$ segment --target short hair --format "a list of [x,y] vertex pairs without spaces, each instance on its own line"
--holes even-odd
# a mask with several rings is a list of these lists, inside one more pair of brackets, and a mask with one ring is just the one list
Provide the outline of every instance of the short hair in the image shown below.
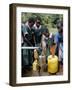
[[34,24],[35,22],[35,21],[34,17],[30,17],[28,20],[29,23],[33,22]]
[[63,27],[63,21],[58,20],[57,23],[57,28]]
[[38,21],[36,20],[40,20],[41,23],[41,17],[39,16],[37,16],[35,20]]
[[57,44],[54,42],[52,43],[51,43],[50,47],[55,46]]

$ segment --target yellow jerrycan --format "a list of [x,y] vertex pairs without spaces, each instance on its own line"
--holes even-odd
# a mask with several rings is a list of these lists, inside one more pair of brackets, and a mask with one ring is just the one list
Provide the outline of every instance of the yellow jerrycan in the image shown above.
[[35,48],[34,53],[34,58],[33,67],[33,71],[37,71],[38,62],[38,58],[39,58],[37,50]]
[[58,58],[55,54],[54,56],[50,55],[49,57],[48,55],[48,72],[52,74],[53,74],[58,72]]

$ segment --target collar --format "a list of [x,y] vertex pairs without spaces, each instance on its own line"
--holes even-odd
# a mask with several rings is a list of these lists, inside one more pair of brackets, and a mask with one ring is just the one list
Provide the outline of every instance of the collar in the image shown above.
[[40,24],[39,28],[36,26],[36,22],[34,25],[35,29],[40,29],[41,29],[41,25]]

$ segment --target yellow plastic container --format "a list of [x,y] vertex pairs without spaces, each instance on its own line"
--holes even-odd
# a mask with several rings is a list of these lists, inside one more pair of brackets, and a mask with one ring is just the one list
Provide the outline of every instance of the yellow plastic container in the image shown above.
[[36,59],[33,63],[33,71],[37,71],[37,64],[38,64]]
[[49,57],[48,55],[48,72],[54,74],[52,73],[56,73],[58,70],[58,58],[55,54],[54,56],[50,55]]

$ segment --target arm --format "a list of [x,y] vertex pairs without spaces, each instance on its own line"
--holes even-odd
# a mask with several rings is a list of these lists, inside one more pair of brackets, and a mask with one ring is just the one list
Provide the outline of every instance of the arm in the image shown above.
[[29,46],[33,46],[29,40],[28,39],[28,34],[26,26],[23,26],[21,32],[23,38],[23,42],[26,42]]
[[25,39],[24,39],[29,46],[34,46],[32,44],[28,39],[28,34],[26,34],[25,37]]

